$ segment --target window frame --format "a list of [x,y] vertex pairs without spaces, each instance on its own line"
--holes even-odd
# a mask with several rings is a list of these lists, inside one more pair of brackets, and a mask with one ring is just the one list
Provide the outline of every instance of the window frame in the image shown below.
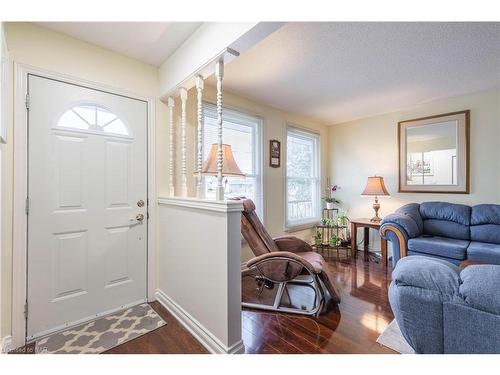
[[[322,179],[321,172],[321,134],[313,130],[290,123],[286,123],[284,134],[285,143],[284,164],[284,182],[283,186],[284,208],[283,210],[284,214],[284,231],[288,232],[311,228],[317,224],[321,218],[322,207],[321,192],[321,183]],[[289,215],[288,204],[288,168],[287,164],[288,154],[288,138],[290,133],[300,135],[314,139],[315,143],[314,151],[315,157],[314,164],[314,170],[315,176],[310,180],[315,180],[316,185],[313,191],[316,196],[316,203],[313,196],[313,204],[317,203],[313,207],[314,216],[307,219],[290,221],[288,215]]]
[[[263,223],[265,219],[264,200],[264,186],[263,150],[262,146],[263,140],[263,129],[264,119],[260,116],[234,107],[223,105],[223,120],[252,127],[255,135],[253,140],[252,149],[255,150],[252,163],[255,174],[247,174],[248,177],[255,178],[256,182],[255,196],[257,201],[255,203],[259,217]],[[215,103],[203,100],[202,104],[203,110],[203,117],[208,116],[217,119],[217,108]],[[206,177],[202,177],[202,187],[203,195],[205,198],[206,184]],[[205,120],[204,124],[201,141],[204,147],[205,125]]]

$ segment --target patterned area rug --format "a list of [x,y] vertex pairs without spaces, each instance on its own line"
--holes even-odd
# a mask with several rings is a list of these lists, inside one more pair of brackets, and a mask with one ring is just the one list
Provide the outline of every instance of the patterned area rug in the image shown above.
[[397,323],[395,318],[387,327],[382,334],[378,337],[377,342],[397,352],[403,354],[415,354],[414,350],[408,343],[403,336]]
[[53,334],[37,341],[35,351],[36,353],[59,354],[96,354],[100,353],[145,334],[165,325],[166,323],[148,304],[144,303],[126,309],[83,324],[67,330]]

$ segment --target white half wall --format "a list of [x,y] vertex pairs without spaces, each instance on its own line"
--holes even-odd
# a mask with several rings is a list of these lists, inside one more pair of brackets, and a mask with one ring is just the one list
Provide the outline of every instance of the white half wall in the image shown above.
[[192,198],[159,198],[159,285],[156,297],[211,353],[244,353],[244,347],[241,337],[241,250],[240,217],[243,204],[237,201],[219,201],[199,200]]

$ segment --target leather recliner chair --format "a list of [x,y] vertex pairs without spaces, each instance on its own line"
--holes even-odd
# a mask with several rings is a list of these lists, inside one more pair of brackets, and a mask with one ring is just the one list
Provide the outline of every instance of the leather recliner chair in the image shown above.
[[[309,244],[299,238],[291,236],[285,236],[274,238],[270,236],[259,219],[255,211],[255,206],[252,200],[246,198],[243,202],[243,209],[241,217],[241,233],[256,256],[247,262],[247,267],[252,270],[257,270],[257,278],[261,283],[261,287],[278,284],[278,289],[273,305],[250,303],[242,303],[245,307],[284,312],[318,316],[323,308],[328,293],[334,302],[340,302],[340,295],[331,281],[327,271],[327,265],[321,255],[315,252]],[[309,309],[305,309],[281,306],[281,300],[288,284],[294,284],[312,288],[315,293],[314,306]]]

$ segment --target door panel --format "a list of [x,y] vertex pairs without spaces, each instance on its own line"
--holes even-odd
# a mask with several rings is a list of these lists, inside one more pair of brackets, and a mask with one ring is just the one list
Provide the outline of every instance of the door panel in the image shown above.
[[105,258],[106,268],[105,272],[106,278],[106,282],[105,284],[107,288],[116,286],[131,281],[129,269],[129,258],[128,254],[129,234],[130,229],[128,225],[123,227],[113,228],[107,229],[107,246],[108,250]]
[[81,231],[54,235],[55,244],[54,244],[52,257],[54,262],[53,267],[54,274],[53,283],[54,281],[53,289],[54,293],[52,301],[63,298],[67,299],[75,297],[83,293],[87,293],[88,257],[88,240],[86,231]]
[[30,211],[28,217],[28,301],[29,309],[27,337],[32,339],[61,328],[146,299],[147,220],[139,224],[133,221],[137,214],[147,215],[147,207],[137,207],[137,200],[147,201],[147,106],[146,102],[36,76],[30,75],[28,81],[30,100],[28,127],[29,138],[28,157],[28,191],[30,202]]
[[106,194],[107,208],[120,207],[128,207],[129,187],[130,181],[129,177],[130,165],[130,151],[129,153],[130,144],[110,140],[106,140],[106,168],[105,172],[106,180]]
[[87,139],[84,137],[71,137],[62,135],[54,134],[56,154],[56,182],[55,186],[58,195],[59,209],[72,208],[82,208],[82,182],[83,178],[82,174],[83,144]]

